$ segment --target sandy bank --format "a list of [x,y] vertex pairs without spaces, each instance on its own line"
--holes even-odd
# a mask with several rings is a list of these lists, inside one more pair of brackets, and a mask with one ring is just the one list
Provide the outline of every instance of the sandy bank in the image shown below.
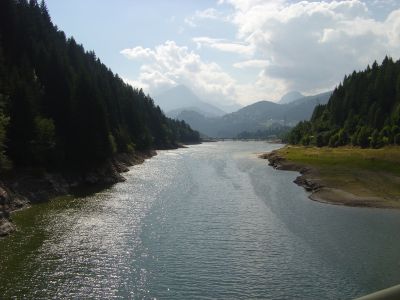
[[277,150],[263,154],[258,157],[269,160],[269,165],[279,170],[297,171],[301,174],[293,181],[300,186],[304,187],[306,191],[310,192],[309,199],[323,203],[356,207],[390,208],[395,208],[399,209],[400,207],[396,202],[374,195],[356,195],[342,188],[329,186],[329,184],[322,179],[317,168],[312,166],[299,164],[289,161],[280,155],[279,150]]

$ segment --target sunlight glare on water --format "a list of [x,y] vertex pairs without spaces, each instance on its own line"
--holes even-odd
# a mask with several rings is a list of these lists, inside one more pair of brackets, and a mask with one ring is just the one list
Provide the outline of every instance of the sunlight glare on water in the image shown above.
[[[13,238],[1,242],[5,249],[19,249],[14,246],[20,238],[30,248],[21,260],[17,260],[15,251],[5,251],[1,269],[0,288],[4,297],[49,298],[104,298],[139,298],[182,299],[202,298],[245,299],[253,298],[276,299],[348,299],[400,282],[400,215],[398,211],[350,208],[321,204],[308,200],[306,191],[292,183],[297,173],[277,171],[268,166],[266,161],[258,158],[258,154],[281,146],[260,142],[220,142],[198,145],[171,151],[160,151],[158,155],[124,174],[128,180],[89,197],[62,202],[45,204],[32,222],[30,235],[23,236],[24,229]],[[32,246],[30,240],[35,240],[38,245]],[[30,214],[28,210],[19,214]]]

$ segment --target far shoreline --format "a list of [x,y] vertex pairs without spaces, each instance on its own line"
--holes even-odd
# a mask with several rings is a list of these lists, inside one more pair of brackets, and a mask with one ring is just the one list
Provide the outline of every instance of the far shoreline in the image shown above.
[[[288,159],[284,155],[284,151],[291,148],[285,145],[283,148],[259,155],[259,158],[266,159],[269,161],[269,165],[278,170],[283,170],[299,172],[300,174],[293,182],[302,187],[311,194],[307,197],[314,201],[327,204],[338,205],[353,207],[379,208],[390,209],[400,209],[400,202],[396,199],[388,199],[372,193],[361,195],[354,194],[345,187],[339,185],[333,186],[325,177],[320,174],[321,167],[305,163],[301,163]],[[400,180],[398,176],[396,180]]]

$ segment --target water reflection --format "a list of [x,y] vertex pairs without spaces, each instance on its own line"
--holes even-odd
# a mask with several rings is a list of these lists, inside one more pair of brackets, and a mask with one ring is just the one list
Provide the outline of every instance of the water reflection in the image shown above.
[[[207,298],[340,299],[350,298],[397,283],[400,279],[400,214],[395,211],[348,208],[321,204],[308,200],[305,191],[290,182],[296,177],[296,173],[275,171],[254,154],[279,147],[260,142],[221,142],[192,146],[188,149],[161,152],[155,157],[125,174],[128,180],[92,196],[50,203],[19,213],[21,231],[7,241],[0,244],[5,250],[1,262],[0,288],[5,298],[13,296],[32,298],[164,298],[187,299],[201,297]],[[24,259],[17,260],[19,253]]]

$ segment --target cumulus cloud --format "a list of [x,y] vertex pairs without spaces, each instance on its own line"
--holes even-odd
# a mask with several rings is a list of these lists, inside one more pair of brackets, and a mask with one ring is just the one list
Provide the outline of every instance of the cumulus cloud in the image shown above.
[[276,100],[288,90],[288,87],[285,82],[277,79],[266,77],[264,69],[258,73],[258,74],[254,81],[250,83],[244,84],[240,84],[236,86],[237,98],[239,99],[238,102],[244,104],[249,104],[258,101],[262,100],[266,100],[270,101],[275,99]]
[[218,39],[207,37],[196,37],[192,39],[196,44],[198,49],[199,49],[203,46],[208,47],[222,51],[226,52],[230,52],[238,54],[251,55],[254,53],[254,49],[251,45],[247,45],[242,43],[238,43],[226,41],[225,39]]
[[195,15],[197,18],[210,19],[218,19],[220,16],[221,18],[221,13],[216,10],[217,9],[211,8],[209,8],[202,11],[196,11]]
[[[142,64],[140,75],[133,82],[134,86],[144,87],[148,92],[156,93],[161,90],[179,84],[185,84],[206,100],[227,103],[234,100],[244,105],[259,100],[277,100],[285,93],[291,90],[297,90],[309,94],[325,91],[332,88],[340,82],[344,75],[364,68],[375,60],[381,61],[386,54],[398,59],[400,55],[400,5],[398,1],[384,0],[387,4],[384,14],[377,16],[374,9],[383,3],[375,0],[302,1],[282,0],[218,0],[218,7],[197,12],[191,17],[187,18],[187,23],[197,27],[196,32],[200,31],[201,20],[222,20],[236,29],[236,38],[231,40],[201,36],[191,38],[197,47],[196,52],[170,41],[151,49],[140,47],[122,50],[121,53],[129,59],[140,60]],[[246,82],[238,81],[215,62],[205,61],[199,55],[204,47],[237,55],[237,61],[232,66],[237,69],[246,69]]]
[[119,52],[129,59],[133,59],[131,60],[137,59],[141,59],[152,58],[153,54],[152,50],[148,48],[139,47],[135,47],[135,48],[121,50],[123,51]]
[[[124,78],[125,81],[135,87],[143,89],[153,95],[172,87],[181,84],[185,85],[191,89],[204,100],[221,107],[225,107],[237,103],[244,105],[263,99],[270,100],[273,95],[276,98],[287,89],[286,84],[275,79],[267,80],[263,70],[261,70],[252,84],[244,84],[239,82],[226,72],[216,62],[206,62],[196,53],[187,47],[178,45],[173,41],[168,41],[152,49],[148,48],[144,48],[140,46],[129,49],[122,50],[121,53],[129,59],[134,59],[142,62],[140,69],[140,73],[137,79],[132,79]],[[238,64],[237,67],[242,68],[259,68],[266,64],[266,61],[258,60],[249,60]],[[271,91],[275,91],[275,95],[271,94]]]
[[248,60],[236,63],[233,66],[236,68],[242,69],[247,68],[266,68],[271,63],[267,60],[258,60],[254,59],[252,60]]
[[[234,9],[233,23],[237,28],[237,38],[253,47],[255,55],[254,60],[267,60],[263,76],[267,79],[282,82],[289,89],[299,90],[305,92],[315,92],[331,88],[339,82],[345,74],[355,69],[362,69],[375,60],[381,61],[387,53],[397,59],[400,55],[400,9],[392,11],[384,20],[380,21],[374,18],[366,2],[358,0],[329,1],[303,1],[294,3],[282,0],[271,1],[251,0],[225,0],[219,2],[231,5]],[[235,67],[243,67],[254,63],[236,63]],[[277,89],[271,88],[271,94],[276,94]]]
[[206,100],[222,102],[222,104],[231,104],[236,98],[236,82],[230,75],[223,71],[219,65],[214,62],[204,62],[199,55],[183,46],[179,46],[173,41],[168,41],[152,49],[140,47],[141,46],[122,50],[121,53],[129,59],[135,59],[143,61],[138,79],[134,80],[126,79],[126,82],[131,83],[135,86],[144,88],[147,91],[156,94],[161,91],[179,84],[184,84],[190,88]]

